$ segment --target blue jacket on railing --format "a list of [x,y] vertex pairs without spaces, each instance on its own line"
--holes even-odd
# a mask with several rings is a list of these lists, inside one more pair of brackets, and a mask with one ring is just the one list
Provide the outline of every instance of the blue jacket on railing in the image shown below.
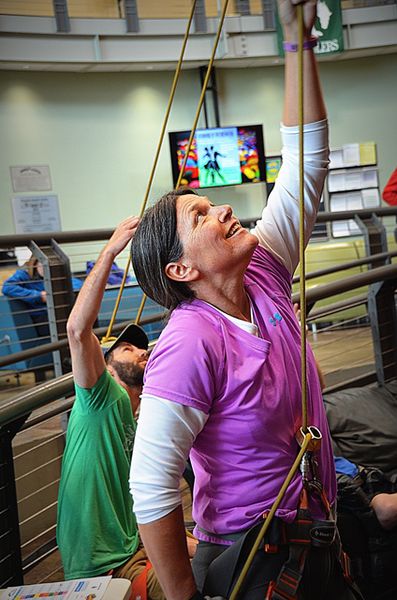
[[[111,268],[106,284],[114,286],[121,285],[124,274],[124,270],[118,266],[116,262],[113,262]],[[88,275],[91,271],[95,265],[95,261],[86,261],[86,274]],[[129,274],[126,277],[125,283],[132,283],[134,280]]]
[[[40,277],[31,279],[26,270],[22,269],[18,269],[15,273],[4,281],[2,288],[2,293],[6,296],[13,298],[17,298],[23,301],[33,308],[41,308],[45,306],[45,303],[42,298],[41,292],[44,291],[44,280]],[[72,277],[72,286],[74,291],[80,290],[83,284],[82,280]]]

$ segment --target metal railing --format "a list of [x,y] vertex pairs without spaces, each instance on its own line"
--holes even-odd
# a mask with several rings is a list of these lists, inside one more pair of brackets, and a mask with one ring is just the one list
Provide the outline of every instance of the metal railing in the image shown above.
[[[50,381],[10,399],[0,407],[0,442],[2,450],[1,479],[4,483],[1,497],[6,505],[0,506],[0,518],[7,544],[2,546],[0,564],[5,575],[0,582],[1,586],[21,583],[24,575],[40,560],[56,548],[55,536],[57,495],[63,446],[63,431],[59,419],[61,415],[70,410],[73,402],[73,383],[71,374],[67,374],[55,380]],[[366,351],[372,338],[375,355],[365,357],[365,365],[372,364],[372,371],[350,382],[357,384],[377,379],[385,380],[385,373],[392,373],[397,366],[395,290],[397,286],[397,264],[391,264],[348,277],[338,282],[318,286],[308,290],[307,301],[311,306],[325,298],[329,299],[347,290],[354,290],[363,286],[370,286],[370,292],[362,301],[368,307],[370,320],[376,318],[371,334],[368,325],[363,332],[363,344]],[[380,315],[375,313],[371,316],[371,305],[376,308],[380,302],[385,309],[385,302],[389,303],[382,315],[388,314],[388,322],[381,322]],[[42,453],[45,458],[37,465],[33,459],[35,453]],[[43,481],[43,485],[32,489],[27,483],[31,481]],[[32,432],[36,431],[46,423],[45,432],[42,436]],[[346,329],[343,333],[344,348],[347,348]],[[320,342],[312,337],[311,341],[315,349]],[[328,307],[328,311],[339,310],[335,304]],[[329,328],[326,334],[319,332],[318,337],[330,335]],[[37,410],[45,408],[44,412],[37,416]],[[394,345],[390,353],[390,339]],[[377,347],[380,362],[377,364]],[[325,343],[331,343],[327,337]],[[385,351],[382,359],[382,347]]]
[[[73,383],[71,374],[67,374],[9,399],[0,406],[0,502],[1,543],[0,560],[0,587],[19,583],[35,564],[56,548],[55,536],[57,496],[64,439],[64,430],[61,419],[70,409],[73,403]],[[309,334],[309,340],[325,373],[328,390],[377,381],[381,384],[395,375],[397,367],[396,347],[397,333],[395,295],[397,276],[397,264],[391,262],[397,251],[378,252],[374,255],[320,269],[316,273],[307,275],[311,279],[332,275],[338,278],[328,283],[323,283],[307,289],[307,301],[311,309],[308,320],[312,330]],[[45,243],[49,235],[61,239],[62,244],[82,243],[82,239],[107,239],[113,231],[102,230],[94,232],[55,233],[35,236],[36,243]],[[13,357],[0,357],[0,368],[9,365],[11,360],[21,360],[66,347],[68,341],[64,339],[24,351]],[[164,312],[159,313],[158,311],[143,321],[144,326],[154,323],[161,329]],[[340,271],[347,269],[359,269],[381,263],[380,266],[340,279]],[[340,317],[353,307],[360,307],[366,318]],[[345,213],[320,215],[320,219],[349,219],[353,214]],[[383,215],[397,215],[397,208],[380,208],[375,211]],[[374,211],[359,211],[361,220],[371,218]],[[115,325],[115,333],[121,330],[126,323],[120,322]],[[7,236],[7,241],[15,245],[15,236]],[[340,347],[343,343],[343,365],[340,360]],[[95,330],[100,337],[107,327]],[[344,296],[347,292],[353,295],[349,299]],[[390,234],[394,229],[394,224],[390,224]],[[26,238],[17,243],[26,243]],[[293,301],[299,297],[294,293]],[[0,247],[4,239],[0,238]]]
[[[0,296],[0,384],[15,377],[17,382],[23,382],[23,374],[33,372],[38,378],[49,369],[49,376],[53,374],[53,353],[65,349],[68,344],[51,345],[43,332],[49,334],[50,319],[43,319],[41,323],[34,322],[35,313],[43,313],[43,309],[27,307],[22,304],[22,300]],[[27,235],[0,236],[0,248],[4,248],[34,244],[45,253],[50,249],[54,239],[69,261],[71,271],[83,281],[86,275],[88,260],[95,260],[102,245],[103,240],[107,240],[113,232],[110,228],[76,232],[54,232],[35,234],[33,240]],[[307,277],[325,277],[329,274],[336,274],[338,264],[348,263],[350,268],[357,270],[359,263],[347,259],[346,250],[341,250],[343,244],[328,245],[326,252],[318,252],[309,248],[308,253],[314,274]],[[396,207],[378,207],[374,209],[335,213],[319,213],[317,223],[327,223],[352,217],[364,221],[374,214],[386,217],[397,213]],[[121,307],[117,314],[118,322],[130,321],[135,317],[141,294],[139,287],[131,282],[126,288]],[[116,285],[106,290],[102,304],[97,325],[103,328],[108,324],[113,308],[117,289]],[[349,258],[362,258],[361,266],[367,264],[367,259],[361,253],[376,254],[368,264],[384,260],[383,254],[363,245],[359,249],[357,241],[352,241]],[[64,331],[69,307],[61,301],[57,304],[63,314],[54,317],[58,329]],[[145,307],[144,319],[157,315],[161,309],[149,301]],[[64,279],[60,276],[51,278],[51,288],[62,288]],[[147,320],[149,339],[158,336],[161,328],[154,329]],[[122,271],[127,259],[128,249],[117,260]],[[53,303],[56,304],[61,291],[52,291]],[[50,338],[52,342],[61,341],[64,334]],[[242,224],[249,226],[254,220],[246,221]],[[390,224],[390,233],[394,226]],[[312,256],[316,258],[313,263]],[[347,264],[342,269],[348,268]]]
[[[0,386],[13,383],[30,385],[54,374],[54,352],[63,351],[68,347],[63,334],[50,337],[49,332],[50,319],[43,317],[43,308],[33,308],[24,305],[21,298],[16,299],[0,296]],[[34,244],[38,248],[47,252],[55,241],[70,263],[70,269],[81,281],[85,280],[88,261],[93,261],[100,251],[103,241],[108,239],[114,231],[110,229],[99,230],[43,233],[35,234],[33,240],[27,235],[0,236],[0,247],[4,248]],[[318,251],[314,244],[308,250],[310,269],[314,272],[307,278],[323,277],[326,282],[328,276],[335,277],[338,271],[337,266],[344,264],[343,269],[358,269],[359,265],[374,264],[384,260],[384,254],[368,247],[364,248],[363,238],[360,237],[344,244],[327,245],[326,251]],[[396,207],[378,207],[374,209],[335,213],[319,213],[317,222],[321,224],[354,217],[364,220],[370,218],[375,211],[378,216],[386,217],[397,213]],[[136,283],[130,283],[126,287],[117,317],[118,323],[134,319],[140,302],[141,292]],[[118,289],[117,286],[109,286],[105,293],[98,319],[98,334],[103,336],[103,329],[109,323]],[[145,306],[144,319],[145,327],[150,339],[157,337],[161,329],[161,325],[155,326],[150,319],[163,310],[150,301]],[[69,306],[59,299],[58,307],[64,312],[60,315],[53,317],[59,330],[64,332]],[[57,303],[58,295],[63,291],[54,291],[55,286],[61,289],[66,276],[50,278],[53,305]],[[122,272],[127,259],[128,249],[117,260]],[[63,373],[68,369],[67,355],[63,354]],[[39,323],[35,322],[35,313],[41,314],[43,320]],[[255,220],[242,220],[243,225],[250,226]],[[377,255],[369,261],[362,253]],[[355,263],[347,258],[361,259],[362,263]],[[390,234],[395,225],[390,224]],[[9,275],[12,267],[8,264]]]
[[[24,275],[23,267],[11,263],[9,255],[4,261],[6,266],[2,268],[2,263],[0,258],[0,273],[3,284],[3,295],[0,295],[0,389],[6,385],[32,385],[53,376],[57,376],[70,370],[65,333],[67,318],[74,299],[65,302],[64,291],[69,284],[70,290],[74,285],[77,294],[75,282],[84,282],[87,273],[94,263],[105,240],[109,238],[113,230],[97,230],[82,232],[37,234],[32,241],[31,236],[0,236],[0,248],[12,248],[22,246],[34,247],[44,262],[55,246],[59,249],[57,259],[62,255],[67,264],[63,274],[53,273],[52,255],[48,261],[48,270],[40,284],[36,278],[33,282],[33,286],[41,285],[47,293],[47,303],[34,299],[34,304],[22,295],[25,288],[32,288],[32,281],[14,281],[16,271]],[[114,265],[103,298],[97,320],[98,335],[104,335],[111,316],[119,287],[129,250],[125,250]],[[121,305],[117,315],[117,324],[125,323],[134,319],[143,294],[131,275],[125,289]],[[150,340],[158,337],[161,327],[156,319],[150,318],[163,312],[155,303],[150,301],[145,308],[143,317],[145,330]],[[60,358],[57,366],[53,356]],[[39,294],[36,290],[30,294]],[[70,275],[74,276],[71,284]]]

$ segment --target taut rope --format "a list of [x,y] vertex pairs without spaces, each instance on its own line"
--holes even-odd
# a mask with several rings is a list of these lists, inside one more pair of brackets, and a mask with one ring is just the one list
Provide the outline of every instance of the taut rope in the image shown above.
[[300,263],[300,290],[301,330],[301,375],[302,397],[302,422],[300,446],[300,450],[269,512],[266,517],[231,593],[229,600],[236,600],[255,555],[264,537],[289,485],[313,439],[312,429],[307,427],[307,380],[306,357],[306,302],[305,269],[304,202],[304,110],[303,47],[303,5],[297,5],[298,25],[298,111],[299,133],[299,183],[300,229],[299,249]]
[[[144,198],[142,204],[139,216],[143,215],[147,202],[153,181],[159,158],[160,152],[164,138],[169,117],[181,71],[184,56],[197,1],[193,0],[189,17],[183,41],[179,58],[173,80],[166,111],[164,118],[158,143],[148,182]],[[129,256],[113,311],[106,334],[102,340],[104,342],[109,341],[120,303],[131,261],[131,257]]]
[[[204,80],[191,131],[183,162],[181,166],[175,189],[179,189],[184,172],[197,126],[208,83],[215,58],[226,13],[229,2],[229,0],[225,0],[220,19],[212,53],[208,65],[206,75]],[[144,294],[135,320],[135,324],[139,324],[147,296]]]

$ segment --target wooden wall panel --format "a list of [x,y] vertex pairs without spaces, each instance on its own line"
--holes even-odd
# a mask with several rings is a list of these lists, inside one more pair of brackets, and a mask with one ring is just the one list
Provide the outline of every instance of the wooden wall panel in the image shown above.
[[[139,18],[187,18],[189,15],[191,7],[191,0],[137,0]],[[217,0],[205,0],[205,6],[207,17],[216,17],[218,14],[218,5]],[[235,0],[229,0],[228,15],[232,15],[236,14],[235,4]],[[221,0],[220,4],[222,9],[224,0]],[[253,0],[256,1],[260,3],[260,0]]]
[[[70,17],[83,18],[119,18],[118,0],[68,0],[68,9]],[[0,14],[38,16],[54,16],[54,11],[52,0],[0,0]]]
[[[124,15],[123,3],[116,0],[68,0],[68,6],[69,16],[73,18],[118,18]],[[143,19],[154,18],[187,18],[190,12],[191,0],[137,0],[138,12],[139,17]],[[0,0],[0,14],[40,16],[54,16],[53,0]],[[216,17],[218,13],[218,0],[205,0],[206,13],[208,17]],[[250,0],[251,14],[262,14],[261,0]],[[236,0],[229,0],[228,15],[238,14],[236,8]],[[222,8],[223,0],[221,0],[220,4]]]
[[261,0],[250,0],[250,7],[251,15],[262,15],[263,13],[262,4]]
[[[141,19],[186,19],[190,14],[191,0],[137,0],[138,14]],[[69,17],[80,18],[116,19],[124,15],[123,1],[119,4],[118,0],[68,0]],[[9,15],[54,16],[54,9],[52,0],[0,0],[0,14]],[[218,0],[205,0],[205,8],[208,17],[216,17],[218,13]],[[262,14],[262,5],[261,0],[250,0],[251,14]],[[236,8],[236,0],[229,0],[228,16],[238,14]],[[221,8],[224,0],[220,1]]]
[[118,18],[120,15],[117,0],[68,0],[68,10],[70,18]]
[[[216,17],[219,13],[218,4],[217,0],[205,0],[206,13],[207,17]],[[228,6],[227,15],[231,16],[237,14],[235,4],[235,0],[230,0]],[[223,0],[219,2],[220,6],[220,10],[222,10],[223,4]]]
[[53,16],[54,14],[53,4],[52,0],[0,0],[0,14],[7,15],[39,16]]
[[[187,18],[190,12],[191,4],[191,0],[137,0],[139,18]],[[216,17],[218,14],[218,5],[217,0],[205,0],[205,6],[207,17]],[[228,15],[232,15],[236,14],[235,4],[235,0],[229,0]],[[221,0],[220,5],[222,9],[224,0]]]
[[145,19],[156,18],[160,19],[165,18],[175,19],[180,18],[188,18],[191,8],[191,0],[137,0],[138,12],[139,18]]

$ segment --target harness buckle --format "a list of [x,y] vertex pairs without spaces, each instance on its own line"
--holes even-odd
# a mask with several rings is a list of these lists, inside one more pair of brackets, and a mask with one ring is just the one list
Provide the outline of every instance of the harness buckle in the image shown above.
[[[322,435],[319,429],[314,426],[308,426],[307,431],[312,436],[307,449],[301,460],[300,469],[304,487],[307,491],[322,496],[323,488],[318,472],[318,465],[314,454],[321,446]],[[296,434],[296,440],[301,447],[305,436],[303,428],[301,427]]]
[[313,452],[317,450],[321,445],[322,435],[319,429],[315,426],[307,426],[307,432],[304,432],[302,427],[298,430],[295,437],[300,447],[302,446],[306,434],[308,431],[311,435],[311,439],[307,448],[307,452]]

